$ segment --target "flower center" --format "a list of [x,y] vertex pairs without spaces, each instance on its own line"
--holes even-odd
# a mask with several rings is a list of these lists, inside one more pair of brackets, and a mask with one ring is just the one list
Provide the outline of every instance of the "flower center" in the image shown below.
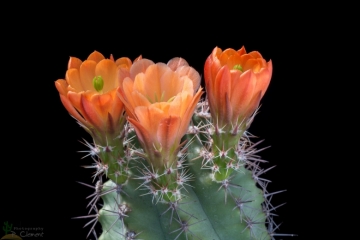
[[101,93],[104,86],[104,81],[102,77],[100,76],[95,76],[93,80],[93,86],[97,92]]
[[148,96],[146,96],[149,102],[152,104],[156,102],[168,102],[168,103],[172,102],[175,98],[177,96],[174,96],[170,98],[167,100],[164,99],[165,93],[165,91],[163,91],[160,97],[160,99],[158,99],[158,96],[155,92],[154,97],[154,101],[152,101],[152,99]]
[[243,71],[243,69],[241,65],[239,64],[235,65],[233,68],[234,70],[238,70]]

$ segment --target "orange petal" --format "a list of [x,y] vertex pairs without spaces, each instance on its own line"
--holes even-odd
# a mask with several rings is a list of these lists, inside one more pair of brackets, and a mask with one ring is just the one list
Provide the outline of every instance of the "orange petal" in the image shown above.
[[89,102],[91,102],[93,108],[95,109],[99,116],[100,117],[102,118],[102,121],[105,121],[108,113],[112,107],[113,100],[110,94],[93,94],[89,93],[91,94],[84,94],[84,95]]
[[84,90],[84,89],[81,83],[80,78],[79,70],[74,68],[67,70],[66,75],[66,80],[69,85],[77,92],[80,92]]
[[150,107],[140,106],[135,108],[135,113],[137,120],[151,135],[155,137],[156,136],[157,128],[160,122],[165,117],[163,111],[155,107],[149,106]]
[[136,91],[133,91],[131,95],[131,100],[129,101],[131,104],[134,109],[137,106],[150,106],[151,104],[147,97],[142,94]]
[[241,48],[237,51],[240,56],[244,54],[246,54],[246,50],[244,46],[241,47],[243,48]]
[[225,109],[226,103],[226,95],[230,95],[231,89],[231,75],[229,70],[227,66],[226,65],[221,68],[216,77],[215,82],[215,88],[213,94],[215,95],[216,99],[216,109],[219,119],[224,118],[226,115],[226,107]]
[[[231,55],[228,59],[228,60],[226,64],[231,71],[233,69],[235,65],[239,65],[239,64],[243,67],[242,65],[241,64],[241,58],[239,54],[237,53],[233,55]],[[245,71],[244,68],[243,69],[243,71]]]
[[[162,87],[160,83],[160,79],[164,73],[168,71],[171,72],[169,68],[164,64],[155,64],[148,66],[148,67],[145,72],[144,78],[143,79],[144,89],[142,89],[143,92],[148,99],[152,102],[156,102],[160,101],[162,93]],[[136,81],[135,79],[134,86],[136,86]]]
[[266,92],[271,80],[273,67],[272,66],[272,61],[270,60],[267,65],[267,68],[264,68],[259,71],[261,72],[256,73],[257,79],[256,90],[255,90],[256,92],[260,91],[262,92],[261,99],[265,93]]
[[74,68],[79,69],[82,62],[79,58],[74,57],[70,57],[68,64],[68,69]]
[[67,87],[68,85],[66,81],[62,79],[58,79],[60,80],[55,81],[55,85],[58,91],[61,95],[65,95],[66,97],[67,91]]
[[142,59],[142,55],[140,55],[135,59],[134,59],[133,63],[134,62],[138,61]]
[[[182,91],[183,87],[183,82],[185,82],[181,79],[179,79],[179,75],[171,70],[170,68],[166,67],[165,66],[165,71],[159,79],[160,88],[159,90],[158,101],[167,101],[175,96],[180,92]],[[192,90],[192,85],[191,87],[191,92]]]
[[122,116],[124,111],[124,105],[120,99],[117,95],[117,90],[119,89],[115,89],[110,92],[109,91],[109,95],[111,95],[112,99],[112,106],[109,112],[112,116],[114,121],[114,124],[117,124]]
[[201,77],[199,73],[193,68],[189,66],[181,66],[175,71],[180,74],[179,75],[180,77],[185,76],[189,77],[192,81],[193,83],[193,87],[194,93],[196,92],[200,85],[201,81]]
[[261,67],[261,64],[255,59],[250,59],[246,61],[243,67],[244,72],[245,71],[250,69],[255,73],[259,71]]
[[122,86],[123,82],[123,81],[126,77],[130,77],[130,70],[126,68],[120,67],[117,68],[118,80],[118,86]]
[[133,81],[129,78],[125,78],[123,82],[123,86],[122,88],[120,87],[118,88],[118,92],[117,94],[123,103],[126,109],[126,111],[129,116],[130,117],[135,119],[135,115],[134,110],[135,107],[134,102],[132,95],[133,91]]
[[227,64],[229,57],[231,57],[233,55],[239,54],[233,49],[229,48],[225,50],[224,50],[218,57],[222,66],[225,66],[223,65]]
[[88,98],[83,95],[81,95],[80,99],[81,105],[84,111],[83,114],[85,119],[93,126],[101,131],[101,129],[104,129],[105,125],[106,119],[102,119],[104,118],[96,111],[96,109],[93,104]]
[[213,78],[212,73],[212,69],[214,68],[212,64],[213,62],[211,54],[207,59],[205,63],[204,70],[204,74],[205,84],[207,95],[208,102],[211,109],[216,109],[216,99],[213,93],[214,92],[214,88],[213,84],[215,78]]
[[236,81],[235,80],[235,84],[233,87],[233,92],[230,101],[231,104],[233,109],[233,115],[235,119],[232,120],[236,122],[237,117],[242,116],[244,116],[245,110],[247,109],[248,105],[251,100],[252,99],[256,84],[256,77],[254,73],[249,70],[242,74],[241,74],[240,78]]
[[81,105],[81,94],[83,93],[80,93],[69,91],[67,95],[68,98],[72,105],[73,105],[82,115],[84,111]]
[[88,123],[86,121],[79,113],[74,107],[67,97],[64,95],[60,95],[60,98],[63,105],[69,113],[71,115],[76,119],[82,124],[87,127],[89,127]]
[[248,54],[243,54],[245,55],[241,55],[241,66],[242,66],[244,71],[245,71],[248,69],[245,70],[244,67],[246,63],[249,59],[252,59],[252,56]]
[[112,90],[113,89],[118,87],[118,83],[117,78],[118,77],[116,64],[112,61],[108,59],[104,59],[97,64],[95,70],[95,76],[101,76],[104,82],[103,91],[105,93]]
[[134,62],[130,69],[130,76],[133,80],[137,74],[143,72],[141,73],[145,73],[145,72],[148,67],[149,66],[154,64],[154,62],[150,60],[146,59],[141,59],[138,61]]
[[100,53],[96,51],[95,51],[89,55],[87,59],[87,60],[91,60],[96,62],[97,63],[106,58]]
[[93,86],[93,80],[95,76],[95,74],[96,62],[92,60],[86,60],[81,64],[80,69],[80,81],[82,86],[84,90],[96,91]]
[[152,146],[153,142],[151,136],[147,130],[138,122],[134,119],[128,117],[127,119],[133,126],[136,132],[136,134],[139,140],[142,144],[143,149],[144,147],[144,152],[147,153],[151,153],[150,149],[152,149]]
[[179,144],[179,142],[178,142],[182,136],[178,136],[179,128],[180,130],[181,121],[180,117],[174,116],[170,116],[170,117],[162,119],[159,124],[157,133],[157,137],[162,146],[165,151],[169,151],[174,144]]
[[251,55],[253,58],[258,59],[256,58],[261,58],[262,59],[263,58],[261,54],[257,51],[253,51],[248,54]]
[[130,69],[131,65],[132,65],[132,61],[128,58],[127,57],[123,57],[118,59],[117,59],[115,63],[117,67],[118,66],[123,67],[129,69]]
[[181,117],[181,125],[179,131],[180,138],[187,132],[189,124],[196,107],[198,102],[199,102],[200,98],[203,93],[202,88],[200,87],[195,95],[192,99],[190,103],[188,104],[184,113]]
[[175,71],[180,67],[185,66],[189,66],[189,65],[185,59],[178,57],[174,57],[176,58],[172,58],[167,64],[167,65],[171,70]]
[[245,118],[250,118],[251,116],[255,111],[258,107],[260,103],[261,97],[264,94],[261,92],[259,92],[255,94],[249,103],[247,107],[246,111],[244,115]]

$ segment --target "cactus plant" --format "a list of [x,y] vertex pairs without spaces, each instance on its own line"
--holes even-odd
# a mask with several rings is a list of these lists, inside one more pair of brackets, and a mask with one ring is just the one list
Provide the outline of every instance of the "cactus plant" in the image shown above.
[[[93,176],[94,186],[87,183],[79,183],[95,190],[88,204],[88,215],[74,218],[88,219],[89,233],[102,240],[131,239],[157,240],[162,239],[272,239],[276,236],[293,236],[289,234],[278,234],[272,211],[278,207],[270,204],[272,194],[265,189],[269,181],[260,176],[270,169],[262,169],[260,165],[263,161],[258,155],[257,143],[251,143],[252,135],[247,131],[255,116],[261,99],[266,91],[272,74],[272,62],[266,62],[258,52],[247,53],[244,47],[239,50],[215,48],[205,62],[204,74],[207,97],[202,99],[201,75],[182,58],[173,58],[166,64],[153,62],[140,56],[132,62],[127,56],[116,60],[111,56],[108,60],[100,53],[95,51],[84,61],[71,56],[65,79],[56,80],[55,84],[64,107],[93,138],[93,143],[83,142],[89,149],[86,155],[94,160],[94,164],[86,167],[95,169]],[[101,223],[102,232],[96,234],[94,226]]]

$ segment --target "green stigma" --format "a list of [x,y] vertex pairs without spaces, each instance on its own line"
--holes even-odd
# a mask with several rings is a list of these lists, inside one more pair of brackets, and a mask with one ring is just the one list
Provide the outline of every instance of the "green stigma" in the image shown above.
[[239,64],[238,64],[234,66],[233,69],[243,71],[243,69],[241,65]]
[[102,77],[101,76],[97,76],[95,77],[94,77],[93,81],[93,85],[96,91],[99,92],[103,89],[104,83],[104,81]]

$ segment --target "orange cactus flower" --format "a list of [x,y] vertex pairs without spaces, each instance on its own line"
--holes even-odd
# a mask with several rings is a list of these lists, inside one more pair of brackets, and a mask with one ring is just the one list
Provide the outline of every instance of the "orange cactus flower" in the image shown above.
[[188,65],[186,61],[180,58],[174,58],[166,64],[162,63],[155,63],[147,59],[140,60],[133,64],[128,75],[124,76],[123,87],[118,89],[118,94],[125,106],[129,121],[133,126],[148,158],[155,168],[160,169],[170,166],[176,161],[181,139],[187,131],[191,118],[202,93],[202,88],[200,87],[200,76],[197,71]]
[[68,69],[66,73],[66,79],[59,79],[54,83],[59,93],[62,103],[66,109],[92,136],[94,140],[98,140],[97,144],[103,144],[119,135],[122,127],[120,122],[124,122],[123,118],[124,108],[123,104],[117,96],[116,91],[121,84],[119,76],[128,72],[132,64],[131,60],[126,57],[119,58],[115,61],[111,55],[110,59],[106,59],[101,53],[95,51],[88,56],[87,60],[83,61],[74,57],[70,57],[68,64]]
[[272,61],[266,61],[259,52],[255,51],[247,53],[244,47],[238,50],[231,49],[227,49],[223,51],[219,48],[215,47],[211,54],[206,60],[204,70],[204,75],[207,93],[211,114],[215,122],[216,127],[230,129],[238,129],[240,125],[246,128],[246,122],[251,116],[259,105],[261,99],[267,90],[272,74]]

